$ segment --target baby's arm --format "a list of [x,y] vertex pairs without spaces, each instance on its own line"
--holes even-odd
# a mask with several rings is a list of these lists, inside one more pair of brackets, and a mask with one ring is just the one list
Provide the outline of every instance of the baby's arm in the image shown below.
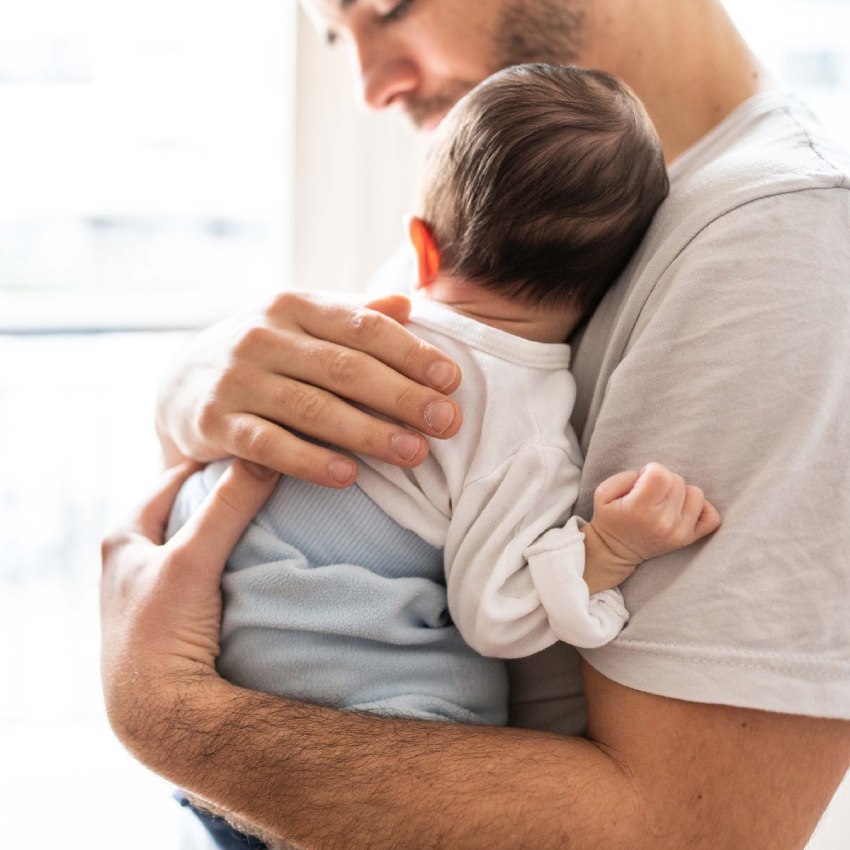
[[616,587],[632,574],[641,562],[687,546],[716,530],[720,524],[720,517],[714,506],[707,501],[699,488],[686,484],[684,480],[659,463],[650,463],[639,472],[622,472],[607,479],[595,490],[593,519],[582,528],[585,538],[585,560],[584,579],[592,593]]
[[533,654],[560,640],[585,648],[602,646],[616,637],[629,617],[618,592],[611,590],[631,574],[640,561],[692,542],[715,528],[720,520],[696,488],[688,490],[682,480],[656,463],[640,472],[621,473],[605,482],[597,489],[595,514],[589,524],[568,515],[578,487],[579,469],[561,449],[528,443],[487,476],[467,483],[456,501],[446,540],[445,555],[449,608],[453,620],[467,643],[483,655],[514,659]]

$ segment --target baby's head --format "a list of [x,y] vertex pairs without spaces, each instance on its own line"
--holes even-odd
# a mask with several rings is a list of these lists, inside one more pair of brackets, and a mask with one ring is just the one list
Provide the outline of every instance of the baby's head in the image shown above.
[[444,121],[426,165],[417,248],[422,259],[423,238],[438,261],[440,273],[475,283],[480,287],[532,305],[573,305],[583,314],[592,309],[623,270],[669,189],[660,141],[642,105],[626,86],[607,74],[570,67],[536,64],[511,67],[485,80],[458,103]]

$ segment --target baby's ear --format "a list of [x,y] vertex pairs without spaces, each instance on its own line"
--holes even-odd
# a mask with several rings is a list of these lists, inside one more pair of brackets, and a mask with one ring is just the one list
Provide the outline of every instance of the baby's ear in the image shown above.
[[409,221],[409,234],[411,242],[416,252],[418,273],[416,288],[427,288],[434,280],[440,268],[440,251],[436,243],[431,227],[422,219],[416,216],[412,216]]

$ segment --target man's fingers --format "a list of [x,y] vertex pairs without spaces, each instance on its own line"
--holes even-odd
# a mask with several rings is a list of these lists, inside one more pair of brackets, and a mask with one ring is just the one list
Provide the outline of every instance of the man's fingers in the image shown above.
[[250,414],[238,414],[228,417],[223,442],[229,454],[281,473],[325,486],[344,487],[354,482],[356,475],[356,465],[351,459],[298,437],[277,424],[262,417]]
[[[330,397],[349,400],[431,436],[443,438],[453,436],[460,428],[462,417],[458,404],[447,395],[421,384],[381,361],[381,355],[377,356],[310,336],[272,328],[262,328],[242,344],[252,359],[264,364],[264,370],[235,378],[230,382],[231,405],[339,445],[339,431],[325,420]],[[450,388],[454,390],[459,380],[459,371],[452,364]],[[346,404],[341,420],[348,429],[352,408]],[[345,445],[362,453],[370,453],[360,443]],[[380,451],[373,454],[385,459]]]
[[614,475],[605,480],[596,488],[594,500],[597,504],[608,504],[626,495],[631,491],[640,474],[636,471],[625,471]]
[[[260,416],[244,414],[229,417],[225,445],[230,454],[297,478],[326,486],[340,488],[354,484],[358,466],[350,457],[303,438]],[[348,417],[329,411],[327,420],[315,424],[316,437],[401,466],[412,467],[424,460],[428,452],[427,442],[421,434],[406,431],[399,426],[375,419],[335,399],[334,404],[345,408]]]
[[367,354],[418,384],[450,394],[460,384],[460,373],[456,364],[437,349],[412,334],[397,321],[375,310],[343,304],[324,302],[319,298],[295,294],[279,296],[274,309],[281,309],[305,331],[316,338]]
[[411,309],[411,303],[409,298],[400,294],[388,294],[371,300],[364,305],[367,309],[371,309],[379,312],[387,316],[397,322],[403,324],[409,320]]
[[[428,452],[427,442],[421,434],[393,421],[378,417],[358,408],[330,393],[280,376],[259,376],[253,388],[259,391],[254,412],[263,420],[278,423],[294,432],[305,433],[336,446],[398,465],[412,467],[424,460]],[[235,419],[231,421],[232,433],[228,441],[230,454],[247,457],[285,473],[305,477],[291,465],[278,466],[278,460],[287,464],[297,463],[298,459],[282,440],[274,440],[274,434],[258,435],[255,430],[258,419]],[[307,478],[325,484],[325,467],[332,457],[342,457],[324,450],[328,456],[322,460],[318,453],[310,452],[313,470],[306,469]],[[334,487],[353,482],[354,463],[346,459],[351,469],[351,479],[334,481]],[[452,401],[451,416],[460,421],[460,412]],[[262,457],[256,455],[259,448],[275,454]],[[246,448],[254,449],[252,454],[246,454]]]
[[167,469],[156,489],[136,510],[131,516],[128,528],[141,534],[156,545],[162,545],[169,517],[179,489],[189,476],[200,469],[201,465],[193,462],[189,462]]
[[219,571],[252,519],[269,497],[280,476],[268,470],[260,470],[240,460],[234,460],[229,466],[198,509],[168,544],[178,549],[194,548],[193,563],[197,563]]
[[294,427],[299,428],[298,419],[308,426],[323,418],[329,397],[346,399],[432,436],[443,438],[455,435],[462,424],[462,415],[458,405],[451,397],[422,386],[367,354],[303,337],[293,343],[291,352],[281,352],[279,359],[270,363],[278,375],[266,375],[262,387],[250,386],[252,398],[263,397],[271,409],[254,411],[278,419],[284,419]]
[[151,546],[161,546],[164,542],[167,524],[178,491],[189,476],[202,467],[192,461],[169,468],[164,474],[160,482],[151,495],[134,510],[122,527],[106,536],[101,542],[101,560],[104,571],[118,550],[129,553],[123,556],[125,563],[141,562],[141,558],[136,559],[130,553],[138,548],[145,553]]

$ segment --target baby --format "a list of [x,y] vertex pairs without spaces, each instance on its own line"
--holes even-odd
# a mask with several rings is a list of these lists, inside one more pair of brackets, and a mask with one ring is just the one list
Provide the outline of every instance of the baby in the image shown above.
[[[417,259],[419,294],[409,328],[458,362],[464,379],[455,396],[464,414],[464,428],[450,441],[431,440],[429,458],[412,470],[361,457],[358,484],[342,491],[284,478],[231,555],[223,580],[224,609],[219,670],[236,684],[314,703],[427,719],[503,725],[507,720],[507,681],[500,659],[531,655],[559,640],[588,648],[612,641],[629,618],[617,587],[643,561],[692,543],[717,528],[720,518],[701,493],[658,464],[613,476],[599,486],[589,522],[570,516],[579,483],[581,457],[569,421],[575,393],[565,339],[593,308],[625,267],[669,188],[659,141],[641,104],[622,84],[604,74],[567,67],[528,65],[507,69],[483,82],[456,105],[443,123],[428,161],[420,214],[409,222]],[[225,466],[217,462],[184,484],[172,517],[171,533],[195,510]]]

